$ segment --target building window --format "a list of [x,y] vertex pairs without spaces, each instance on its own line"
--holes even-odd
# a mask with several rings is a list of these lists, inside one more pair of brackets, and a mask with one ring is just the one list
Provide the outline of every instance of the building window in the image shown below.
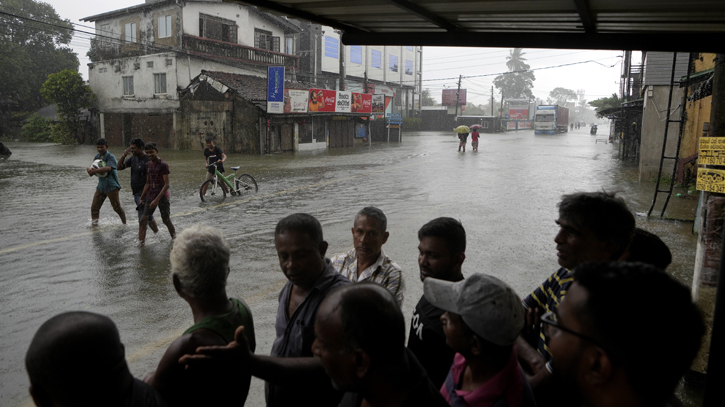
[[325,36],[325,48],[324,55],[331,58],[335,59],[339,59],[339,39],[333,37]]
[[154,66],[154,62],[152,61],[148,61],[147,64],[147,68],[153,68]]
[[350,62],[353,63],[358,64],[362,64],[362,46],[351,46],[350,49]]
[[166,59],[165,62],[166,66],[172,66],[173,62],[173,60],[169,58],[170,59]]
[[158,74],[154,74],[154,93],[157,94],[166,94],[167,92],[166,79],[166,74],[164,73],[160,73]]
[[380,51],[375,50],[371,50],[371,66],[375,68],[381,68],[382,64],[382,55]]
[[408,75],[413,75],[413,61],[409,60],[405,60],[405,74]]
[[414,51],[413,46],[405,46],[405,49],[409,51]]
[[127,43],[135,43],[137,39],[136,32],[137,27],[136,23],[126,23],[124,26],[124,42]]
[[123,96],[133,96],[134,94],[134,87],[133,76],[124,76],[122,77],[123,83]]
[[272,35],[272,32],[255,28],[255,47],[258,48],[278,52],[280,51],[280,37]]
[[294,38],[292,37],[285,37],[285,53],[293,55],[294,53]]
[[392,72],[398,72],[398,57],[394,55],[390,55],[388,56],[389,62],[389,70]]
[[171,22],[171,15],[166,15],[168,16],[163,16],[158,18],[158,38],[164,38],[171,37],[172,33]]
[[235,22],[217,17],[203,14],[200,13],[199,24],[199,36],[205,38],[217,40],[226,42],[237,43],[237,32],[238,30]]

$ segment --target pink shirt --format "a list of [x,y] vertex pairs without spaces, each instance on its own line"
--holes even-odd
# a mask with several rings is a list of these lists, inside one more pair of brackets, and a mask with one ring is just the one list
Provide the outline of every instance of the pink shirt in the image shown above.
[[479,133],[477,132],[473,132],[471,133],[472,141],[478,141],[479,137]]
[[[456,394],[464,400],[467,406],[484,407],[488,407],[492,406],[500,399],[505,397],[509,407],[520,407],[524,405],[524,387],[523,378],[518,361],[516,347],[514,346],[508,361],[504,368],[496,375],[478,388],[472,391],[454,390]],[[464,373],[467,366],[465,358],[461,354],[457,353],[454,358],[454,360],[451,370],[454,388],[459,388]],[[444,382],[440,391],[447,402],[451,402],[448,390]]]

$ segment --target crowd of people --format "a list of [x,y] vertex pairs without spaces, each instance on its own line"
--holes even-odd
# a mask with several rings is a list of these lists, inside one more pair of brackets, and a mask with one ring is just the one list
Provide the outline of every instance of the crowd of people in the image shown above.
[[[280,293],[275,323],[276,336],[269,355],[257,354],[252,309],[241,299],[229,296],[225,287],[230,271],[230,247],[217,229],[197,224],[178,233],[170,255],[171,281],[179,296],[188,303],[195,323],[169,346],[154,372],[141,381],[130,375],[117,329],[108,317],[88,312],[69,312],[53,317],[39,328],[25,356],[32,396],[37,406],[154,406],[245,405],[252,375],[265,381],[266,406],[505,406],[509,407],[558,406],[677,406],[674,390],[699,349],[705,325],[688,289],[663,271],[672,260],[668,247],[655,235],[635,228],[635,219],[623,200],[606,192],[565,194],[558,206],[558,232],[554,238],[560,268],[523,298],[498,277],[475,271],[464,275],[466,232],[460,221],[442,216],[425,223],[418,231],[418,265],[423,294],[415,306],[406,345],[405,318],[401,310],[406,286],[401,269],[382,249],[389,236],[386,216],[379,208],[365,207],[356,214],[352,227],[353,250],[329,257],[320,222],[310,214],[298,213],[281,218],[273,232],[280,268],[287,281]],[[150,198],[145,185],[139,199],[160,205],[163,189]],[[151,163],[159,158],[145,144]],[[148,224],[152,211],[143,210]]]

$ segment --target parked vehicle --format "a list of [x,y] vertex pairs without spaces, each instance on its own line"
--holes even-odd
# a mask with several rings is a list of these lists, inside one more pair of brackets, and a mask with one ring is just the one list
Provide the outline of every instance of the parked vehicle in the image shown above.
[[535,134],[554,134],[568,132],[569,128],[569,111],[566,107],[555,105],[541,105],[536,107],[536,111],[534,125]]

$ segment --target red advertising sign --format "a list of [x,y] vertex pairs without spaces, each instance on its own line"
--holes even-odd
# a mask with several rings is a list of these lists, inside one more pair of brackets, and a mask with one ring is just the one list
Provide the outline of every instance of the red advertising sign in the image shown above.
[[466,89],[459,89],[461,90],[453,89],[444,89],[442,92],[442,106],[451,106],[455,104],[456,97],[456,93],[458,93],[458,105],[466,106],[466,93],[467,95]]
[[310,89],[309,98],[309,112],[335,112],[336,104],[336,90]]
[[385,106],[386,99],[384,95],[380,94],[374,94],[376,95],[371,95],[372,97],[372,113],[378,114],[379,115],[384,113],[385,112],[386,104]]
[[352,92],[352,99],[351,112],[356,113],[372,113],[372,101],[373,95],[369,94],[358,93]]
[[528,109],[516,109],[510,108],[509,111],[509,119],[512,120],[528,120]]

